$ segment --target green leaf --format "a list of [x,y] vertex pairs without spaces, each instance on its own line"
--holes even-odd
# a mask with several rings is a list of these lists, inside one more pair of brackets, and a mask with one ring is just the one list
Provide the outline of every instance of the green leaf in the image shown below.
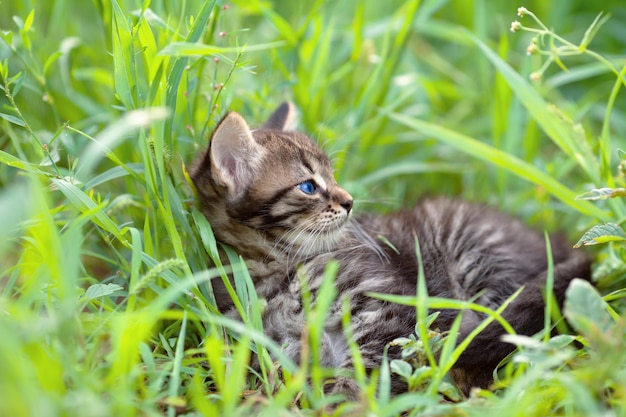
[[413,343],[413,340],[410,339],[405,337],[395,338],[390,344],[392,346],[404,346],[408,344]]
[[34,18],[35,11],[33,8],[29,14],[26,19],[24,23],[24,30],[29,31],[32,25]]
[[[181,388],[181,370],[184,354],[184,349],[187,326],[187,311],[184,311],[184,313],[176,344],[176,349],[171,372],[168,394],[170,399],[178,398],[179,392],[178,390]],[[170,403],[168,406],[168,415],[174,415],[174,406]]]
[[610,19],[610,15],[604,14],[604,16],[602,11],[596,17],[593,22],[585,32],[584,36],[579,46],[579,51],[584,51],[597,33],[602,25]]
[[23,84],[25,77],[23,72],[19,72],[12,77],[11,78],[8,83],[9,85],[13,85],[12,94],[15,98],[17,96]]
[[31,51],[31,46],[32,46],[30,38],[27,30],[24,29],[20,29],[20,35],[22,40],[22,44],[25,49],[29,51]]
[[141,46],[143,51],[145,65],[148,67],[148,79],[152,80],[161,65],[163,58],[156,58],[157,50],[157,44],[149,24],[144,15],[142,15],[135,29]]
[[117,225],[105,212],[102,205],[97,205],[91,198],[75,185],[69,181],[64,179],[51,179],[55,186],[64,194],[71,204],[84,214],[94,215],[93,222],[120,240],[123,244],[128,245],[123,236],[125,233],[125,229],[120,229]]
[[[86,181],[92,174],[97,165],[105,156],[111,159],[119,165],[124,166],[124,164],[113,154],[112,149],[128,138],[128,134],[133,132],[141,128],[149,126],[155,122],[166,118],[169,114],[167,110],[163,108],[151,108],[128,112],[121,118],[104,129],[94,138],[88,137],[92,141],[83,152],[78,166],[75,171],[75,176],[80,179]],[[127,172],[131,173],[129,169]]]
[[131,163],[124,166],[116,166],[103,172],[100,174],[94,177],[85,184],[85,189],[91,189],[102,184],[124,176],[131,175],[133,173],[140,174],[144,172],[144,168],[143,164],[139,163]]
[[551,348],[559,350],[565,349],[568,345],[569,346],[576,341],[576,336],[567,334],[560,334],[562,335],[557,335],[549,339],[547,345]]
[[0,113],[0,118],[2,118],[16,125],[24,127],[25,125],[25,123],[20,119],[14,116],[3,113]]
[[16,168],[26,171],[35,172],[41,174],[50,176],[51,174],[39,169],[33,164],[24,161],[12,155],[0,150],[0,163]]
[[56,51],[47,58],[44,64],[43,69],[43,75],[47,75],[50,68],[62,55],[63,57],[63,52],[59,51]]
[[[176,114],[178,91],[188,61],[187,57],[181,56],[176,59],[170,72],[167,78],[165,102],[167,108],[171,110],[172,114]],[[205,1],[202,7],[196,16],[192,26],[186,38],[186,42],[193,43],[198,42],[208,23],[216,2],[215,0],[213,2]],[[165,121],[164,130],[165,136],[163,139],[160,134],[156,138],[155,145],[156,161],[160,171],[164,170],[162,158],[162,146],[170,147],[172,140],[172,126],[173,118],[169,118]]]
[[122,291],[124,288],[116,284],[110,283],[106,284],[95,284],[90,286],[86,291],[82,298],[82,302],[87,302],[95,299],[103,297]]
[[132,90],[136,84],[135,74],[133,68],[133,64],[135,53],[133,47],[132,32],[126,17],[116,0],[112,1],[113,9],[112,34],[112,44],[114,71],[115,90],[120,100],[127,110],[131,110],[136,108],[133,95]]
[[413,370],[411,365],[405,361],[401,360],[391,360],[390,367],[391,371],[400,376],[408,380],[411,377]]
[[571,326],[583,336],[588,337],[609,331],[615,324],[611,316],[608,311],[609,306],[602,298],[596,289],[587,281],[580,279],[574,279],[567,290],[564,310],[564,314]]
[[457,387],[449,382],[444,381],[439,385],[438,392],[442,394],[449,399],[455,402],[462,401],[463,397]]
[[351,61],[357,61],[363,52],[362,44],[363,44],[364,13],[365,7],[365,2],[357,2],[357,7],[354,18],[352,26],[352,32],[354,40],[352,46]]
[[626,188],[600,188],[598,189],[594,189],[588,192],[582,194],[576,197],[577,200],[603,200],[611,198],[620,197],[626,197]]
[[216,240],[209,222],[203,214],[195,207],[191,207],[191,211],[192,217],[200,235],[201,241],[209,256],[215,265],[220,266],[222,265],[220,258]]
[[[1,37],[2,37],[9,47],[12,47],[13,32],[9,31],[2,31]],[[6,78],[6,74],[3,72],[2,74],[3,78]]]
[[594,226],[584,234],[574,246],[576,248],[583,246],[593,245],[615,241],[626,241],[626,232],[618,225],[614,223],[606,223],[606,224]]

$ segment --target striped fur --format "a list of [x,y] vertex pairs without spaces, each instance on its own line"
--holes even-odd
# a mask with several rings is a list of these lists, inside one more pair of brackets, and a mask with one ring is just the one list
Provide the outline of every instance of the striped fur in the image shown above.
[[[504,316],[519,334],[532,335],[543,328],[543,289],[547,265],[544,236],[525,227],[521,222],[494,210],[462,201],[443,199],[426,199],[412,209],[383,216],[365,214],[355,219],[352,215],[352,197],[336,183],[329,160],[312,139],[302,133],[291,131],[295,118],[292,104],[285,103],[273,114],[264,127],[252,131],[240,116],[231,112],[221,121],[212,137],[210,147],[198,160],[190,173],[199,193],[202,209],[219,240],[234,247],[246,260],[259,296],[268,300],[263,318],[265,331],[282,346],[290,357],[298,361],[304,320],[296,269],[299,265],[308,280],[307,285],[314,295],[321,284],[324,268],[329,261],[338,260],[340,268],[335,281],[339,296],[327,319],[322,349],[322,364],[335,368],[351,369],[351,358],[341,323],[341,300],[350,300],[354,336],[368,370],[379,367],[384,349],[393,339],[413,333],[415,326],[415,308],[379,301],[366,295],[372,292],[411,295],[416,293],[417,266],[414,239],[419,239],[429,295],[467,300],[478,296],[478,302],[494,309],[523,285],[522,294],[505,310]],[[475,339],[457,362],[452,374],[459,386],[467,393],[472,386],[488,387],[493,370],[513,348],[499,340],[504,331],[498,324],[491,324]],[[551,244],[554,261],[554,292],[560,304],[570,280],[575,277],[590,278],[589,260],[583,253],[571,250],[562,240],[552,239]],[[483,319],[474,313],[464,312],[461,334],[466,336]],[[354,398],[358,393],[351,379],[339,379],[333,389]],[[219,305],[224,312],[232,314],[232,303],[223,288],[215,287]],[[442,330],[449,329],[457,311],[442,311],[436,324]],[[407,389],[400,381],[394,381],[394,392]],[[393,246],[377,244],[378,236],[384,236]],[[392,347],[388,353],[393,359],[400,352]],[[310,192],[307,182],[313,183],[314,192]]]

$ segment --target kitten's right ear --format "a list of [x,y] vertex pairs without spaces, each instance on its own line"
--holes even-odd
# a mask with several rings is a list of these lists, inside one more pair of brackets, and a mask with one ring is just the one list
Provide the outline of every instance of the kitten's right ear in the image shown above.
[[213,176],[222,185],[227,187],[230,194],[234,196],[238,195],[248,187],[254,177],[257,168],[264,153],[263,148],[257,144],[247,123],[239,114],[232,112],[227,114],[217,127],[211,139],[210,148],[211,168]]
[[297,112],[293,103],[289,102],[283,102],[274,112],[263,126],[265,128],[276,129],[286,131],[293,131],[297,129]]

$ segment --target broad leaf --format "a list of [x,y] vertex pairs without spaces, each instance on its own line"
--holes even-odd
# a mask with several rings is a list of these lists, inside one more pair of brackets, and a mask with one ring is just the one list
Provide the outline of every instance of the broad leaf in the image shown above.
[[408,380],[411,376],[413,372],[413,369],[411,365],[405,361],[399,360],[392,360],[390,364],[390,369],[391,367],[392,372]]
[[626,232],[618,225],[614,223],[607,223],[602,225],[594,226],[584,234],[574,246],[576,248],[583,246],[593,245],[615,241],[626,241]]
[[583,336],[588,337],[601,333],[605,333],[613,327],[614,322],[608,311],[609,306],[602,298],[596,289],[587,281],[580,279],[574,279],[567,290],[564,310],[564,314],[571,326]]
[[87,302],[93,299],[99,298],[110,295],[123,290],[123,287],[116,284],[109,283],[107,284],[95,284],[90,286],[86,291],[82,298],[83,302]]

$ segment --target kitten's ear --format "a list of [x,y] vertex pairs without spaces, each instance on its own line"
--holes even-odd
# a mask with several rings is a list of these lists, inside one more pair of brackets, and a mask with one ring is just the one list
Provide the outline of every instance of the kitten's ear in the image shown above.
[[231,195],[238,195],[248,187],[254,177],[256,169],[264,153],[263,148],[257,144],[247,123],[239,114],[232,112],[227,114],[219,124],[212,136],[210,146],[211,169],[214,178],[227,187]]
[[293,131],[297,129],[297,112],[293,103],[289,102],[283,102],[274,112],[263,126],[265,128],[276,129],[286,131]]

